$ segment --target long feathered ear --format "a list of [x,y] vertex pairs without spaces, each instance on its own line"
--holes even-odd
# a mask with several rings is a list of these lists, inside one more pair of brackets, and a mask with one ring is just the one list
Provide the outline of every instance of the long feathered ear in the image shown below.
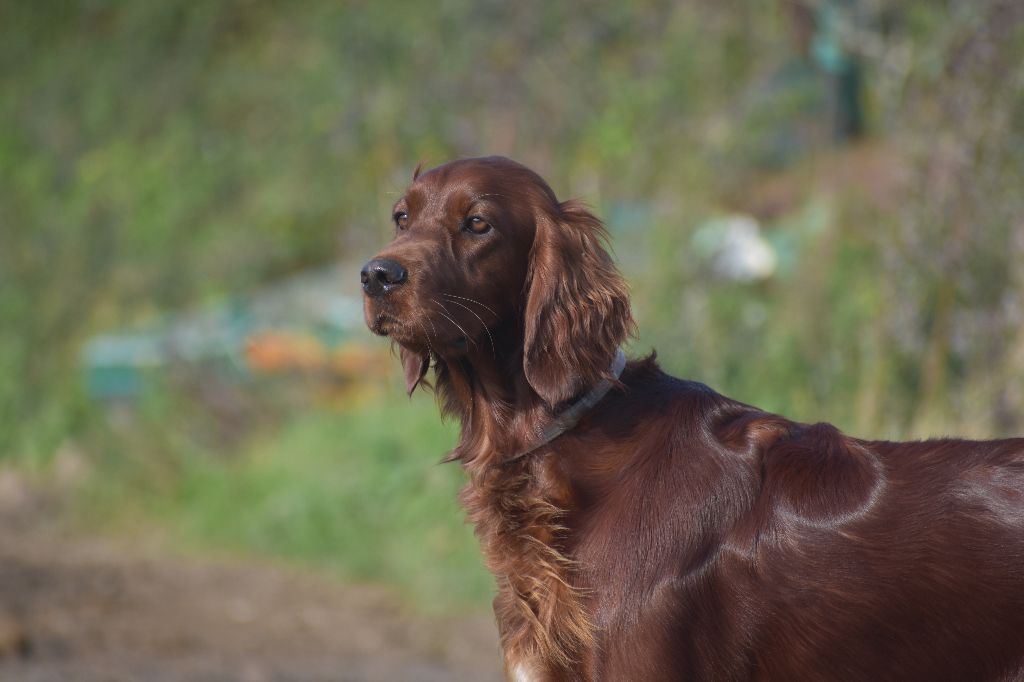
[[429,354],[425,352],[418,352],[409,350],[404,347],[400,347],[400,357],[402,362],[407,391],[408,395],[411,396],[415,389],[422,381],[429,367]]
[[530,268],[526,288],[524,350],[524,372],[531,387],[551,406],[568,399],[608,376],[615,351],[635,330],[625,283],[604,247],[607,237],[603,224],[576,201],[568,201],[558,205],[558,215],[538,215],[534,242],[530,255]]

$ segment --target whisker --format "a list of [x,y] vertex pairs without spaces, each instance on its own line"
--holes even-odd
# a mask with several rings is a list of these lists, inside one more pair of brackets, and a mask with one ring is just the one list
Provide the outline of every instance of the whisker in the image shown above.
[[433,354],[432,348],[430,342],[430,336],[420,320],[417,319],[416,321],[418,325],[424,333],[426,337],[427,341],[428,351]]
[[427,316],[427,321],[429,322],[431,327],[434,332],[434,334],[435,340],[439,338],[436,328],[431,318]]
[[486,305],[481,302],[474,299],[462,296],[458,296],[453,294],[443,293],[441,295],[446,297],[464,300],[481,306],[487,310],[494,315],[496,319],[500,319],[496,312],[492,309]]
[[[473,339],[469,337],[468,333],[450,316],[444,312],[438,311],[439,312],[463,333],[464,338],[475,346],[477,345]],[[441,303],[434,299],[430,299],[436,304],[440,306],[449,313],[451,312]]]
[[490,344],[492,348],[492,353],[495,359],[497,359],[497,355],[493,338],[489,329],[484,321],[477,313],[467,306],[454,300],[452,301],[448,301],[467,310],[480,321],[490,340]]

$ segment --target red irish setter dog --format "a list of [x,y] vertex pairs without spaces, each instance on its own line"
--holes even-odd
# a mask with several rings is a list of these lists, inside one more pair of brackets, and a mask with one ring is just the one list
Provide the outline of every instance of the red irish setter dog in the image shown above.
[[602,223],[575,201],[562,202],[533,171],[502,157],[457,160],[417,175],[394,209],[395,239],[362,269],[366,321],[373,331],[398,343],[410,394],[431,370],[443,411],[461,420],[461,437],[448,459],[461,462],[469,478],[462,499],[498,585],[494,607],[510,681],[818,680],[934,681],[1024,680],[1024,439],[977,442],[958,440],[894,443],[850,438],[828,424],[801,424],[732,400],[698,383],[666,376],[651,357],[623,364],[619,346],[634,332],[626,286],[605,249]]

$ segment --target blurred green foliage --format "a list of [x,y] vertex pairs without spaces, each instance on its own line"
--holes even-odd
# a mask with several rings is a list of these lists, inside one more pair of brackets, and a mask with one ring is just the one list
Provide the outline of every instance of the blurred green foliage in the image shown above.
[[[798,2],[612,2],[322,2],[297,4],[247,0],[138,3],[53,0],[3,3],[0,39],[0,458],[43,467],[70,441],[86,451],[101,483],[91,500],[111,513],[137,505],[197,538],[334,563],[356,577],[381,577],[412,589],[479,595],[479,582],[418,575],[417,556],[474,566],[472,543],[450,526],[457,473],[432,466],[452,437],[425,402],[338,414],[263,405],[225,440],[190,393],[176,389],[111,428],[110,413],[83,396],[78,352],[89,335],[246,290],[285,274],[336,259],[360,262],[389,237],[388,210],[421,159],[430,165],[461,155],[503,153],[536,168],[562,197],[580,196],[607,218],[619,260],[631,284],[642,335],[633,352],[656,348],[665,367],[740,399],[806,421],[829,420],[863,437],[905,437],[949,433],[985,436],[1019,433],[1024,425],[1024,38],[1020,2],[862,1],[838,41],[862,66],[868,136],[854,145],[835,146],[830,135],[830,80],[801,49]],[[700,253],[700,226],[733,214],[752,216],[779,259],[774,275],[750,282],[718,279]],[[355,282],[339,282],[339,292],[356,294]]]
[[[454,443],[454,425],[440,423],[432,400],[424,394],[413,401],[379,399],[341,411],[313,408],[271,429],[256,428],[234,450],[230,459],[197,445],[197,439],[180,437],[189,427],[165,428],[170,407],[160,392],[148,399],[136,425],[107,435],[107,441],[131,447],[130,453],[108,452],[101,468],[103,475],[84,488],[79,507],[91,520],[111,524],[131,533],[145,532],[145,525],[159,523],[190,544],[251,553],[260,553],[314,562],[356,581],[390,583],[419,608],[453,610],[481,603],[489,596],[494,582],[482,566],[471,528],[464,523],[455,497],[463,481],[459,468],[439,464],[440,456]],[[194,416],[187,420],[193,429],[203,418]]]

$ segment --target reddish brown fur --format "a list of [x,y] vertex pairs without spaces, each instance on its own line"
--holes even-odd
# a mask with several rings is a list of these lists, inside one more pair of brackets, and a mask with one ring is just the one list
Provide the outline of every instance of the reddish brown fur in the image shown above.
[[[896,443],[850,439],[828,424],[799,424],[723,397],[705,386],[664,375],[652,357],[629,363],[616,387],[570,432],[516,460],[564,405],[606,376],[615,350],[633,330],[626,289],[605,250],[602,224],[575,202],[559,202],[540,176],[504,158],[454,161],[418,175],[395,210],[406,214],[394,241],[380,256],[404,265],[409,280],[365,302],[367,322],[375,332],[390,335],[400,345],[410,392],[432,365],[443,411],[463,424],[458,444],[448,457],[461,462],[470,479],[461,497],[498,584],[495,611],[510,677],[526,680],[1024,680],[1024,440]],[[464,228],[468,216],[479,215],[492,228],[481,235]]]

